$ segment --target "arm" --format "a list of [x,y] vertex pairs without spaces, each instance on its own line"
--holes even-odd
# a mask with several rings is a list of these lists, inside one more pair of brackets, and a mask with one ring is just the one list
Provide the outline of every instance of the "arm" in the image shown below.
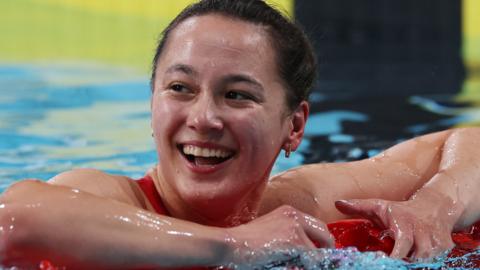
[[[271,206],[286,198],[292,200],[292,205],[313,215],[329,221],[354,215],[368,217],[389,228],[394,232],[397,240],[392,256],[405,257],[413,246],[415,249],[414,257],[429,257],[453,246],[450,236],[451,229],[460,229],[471,224],[480,217],[480,202],[474,198],[480,190],[480,156],[476,153],[480,147],[480,128],[461,128],[430,134],[401,143],[372,158],[356,162],[335,164],[319,164],[307,166],[281,175],[271,184],[272,189],[267,200]],[[300,200],[296,197],[288,197],[285,186],[296,186],[295,193],[305,185],[303,190],[304,198]],[[370,199],[371,200],[352,200],[336,202],[341,199]],[[334,206],[334,202],[343,213],[338,212]]]
[[451,130],[431,134],[409,140],[394,146],[374,157],[359,161],[340,163],[322,163],[305,165],[285,172],[275,176],[269,182],[262,204],[263,211],[268,211],[282,204],[289,204],[324,221],[329,222],[348,217],[336,209],[334,204],[337,200],[346,199],[357,199],[380,198],[388,200],[406,200],[438,171],[444,143],[450,135]]
[[394,233],[396,241],[392,256],[403,258],[413,250],[412,257],[429,257],[440,254],[454,246],[450,233],[455,230],[460,230],[470,225],[480,218],[480,202],[476,197],[480,190],[480,158],[478,154],[480,144],[478,140],[480,133],[480,128],[453,129],[442,145],[441,150],[441,156],[436,170],[433,176],[428,179],[424,185],[405,201],[394,201],[374,199],[368,200],[359,200],[341,201],[336,203],[337,207],[345,213],[359,215],[377,220],[379,224],[388,228]]
[[13,228],[9,230],[3,230],[1,235],[3,244],[2,249],[5,253],[8,264],[19,266],[26,262],[37,263],[42,259],[51,259],[55,264],[66,266],[70,269],[87,269],[94,264],[96,269],[104,267],[108,269],[129,269],[140,266],[145,267],[165,267],[197,265],[214,265],[222,262],[228,257],[230,248],[225,240],[227,236],[226,231],[154,214],[139,208],[112,199],[99,197],[89,193],[61,186],[57,186],[37,181],[23,181],[12,186],[2,196],[1,223],[3,228]]
[[441,159],[439,164],[439,168],[432,178],[420,189],[411,196],[410,200],[427,200],[434,196],[440,197],[452,203],[450,214],[455,217],[454,229],[459,230],[469,226],[480,219],[480,201],[478,197],[480,193],[480,128],[463,128],[454,130],[446,140],[443,146]]
[[[66,266],[70,269],[119,269],[173,267],[222,265],[231,262],[244,263],[242,254],[263,248],[267,243],[275,241],[272,249],[277,244],[302,245],[312,245],[306,235],[322,242],[328,234],[322,223],[301,222],[302,218],[307,221],[307,216],[295,210],[287,209],[280,209],[261,220],[229,229],[210,227],[152,213],[141,208],[142,204],[127,179],[114,177],[93,170],[79,170],[65,173],[51,180],[54,184],[28,180],[14,184],[1,196],[0,219],[0,258],[3,264],[21,266],[30,268],[43,259],[49,259],[57,265]],[[293,233],[286,228],[296,227],[297,232]],[[273,227],[286,229],[274,231]],[[100,196],[106,193],[111,197]]]

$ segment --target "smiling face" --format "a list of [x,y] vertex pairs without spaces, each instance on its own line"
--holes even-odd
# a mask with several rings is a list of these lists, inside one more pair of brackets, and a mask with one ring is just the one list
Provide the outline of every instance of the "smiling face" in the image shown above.
[[152,101],[152,126],[160,162],[159,173],[161,195],[172,214],[177,217],[199,221],[198,215],[204,218],[203,223],[219,219],[232,218],[231,215],[239,215],[258,201],[276,157],[292,132],[292,122],[286,111],[285,89],[276,71],[275,52],[269,42],[268,35],[264,27],[219,15],[212,14],[189,18],[176,27],[169,37],[165,48],[157,64]]

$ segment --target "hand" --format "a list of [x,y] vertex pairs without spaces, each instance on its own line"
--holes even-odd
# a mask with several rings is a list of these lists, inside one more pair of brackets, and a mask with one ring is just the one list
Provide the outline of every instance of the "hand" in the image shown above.
[[374,222],[379,226],[391,230],[395,239],[395,244],[391,256],[395,258],[406,258],[409,254],[412,259],[419,258],[427,258],[439,255],[443,252],[454,247],[454,244],[451,238],[451,234],[453,227],[459,216],[453,203],[448,198],[442,197],[437,195],[430,195],[429,198],[415,198],[405,201],[391,201],[376,199],[352,200],[342,200],[335,203],[336,207],[345,214],[359,216],[369,219]]
[[234,245],[236,250],[232,262],[240,264],[266,263],[273,258],[265,258],[278,250],[280,252],[294,248],[303,249],[312,249],[316,247],[312,241],[318,243],[321,247],[334,248],[334,238],[329,232],[326,224],[290,206],[281,206],[273,211],[252,221],[252,222],[228,229],[228,233],[231,237],[230,242]]

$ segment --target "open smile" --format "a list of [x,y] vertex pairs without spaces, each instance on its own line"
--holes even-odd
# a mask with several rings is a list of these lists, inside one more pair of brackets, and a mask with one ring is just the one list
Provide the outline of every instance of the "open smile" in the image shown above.
[[187,162],[187,166],[193,171],[197,173],[211,173],[223,167],[227,163],[231,160],[235,153],[234,151],[216,146],[211,144],[205,143],[200,143],[203,145],[198,145],[199,143],[193,144],[178,144],[177,147],[179,151],[184,158]]

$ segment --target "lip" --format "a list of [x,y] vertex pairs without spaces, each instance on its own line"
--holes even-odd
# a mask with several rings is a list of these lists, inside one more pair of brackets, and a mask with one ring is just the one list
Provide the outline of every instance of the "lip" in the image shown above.
[[181,153],[179,148],[179,154],[182,158],[182,160],[186,163],[186,167],[192,172],[196,174],[212,174],[223,169],[224,168],[229,165],[229,163],[233,160],[236,151],[232,150],[231,148],[227,147],[214,143],[209,142],[193,141],[185,141],[187,142],[182,142],[176,145],[191,145],[204,148],[208,148],[218,150],[222,150],[234,153],[229,159],[225,161],[218,164],[212,165],[206,165],[198,166],[188,160],[185,155]]

